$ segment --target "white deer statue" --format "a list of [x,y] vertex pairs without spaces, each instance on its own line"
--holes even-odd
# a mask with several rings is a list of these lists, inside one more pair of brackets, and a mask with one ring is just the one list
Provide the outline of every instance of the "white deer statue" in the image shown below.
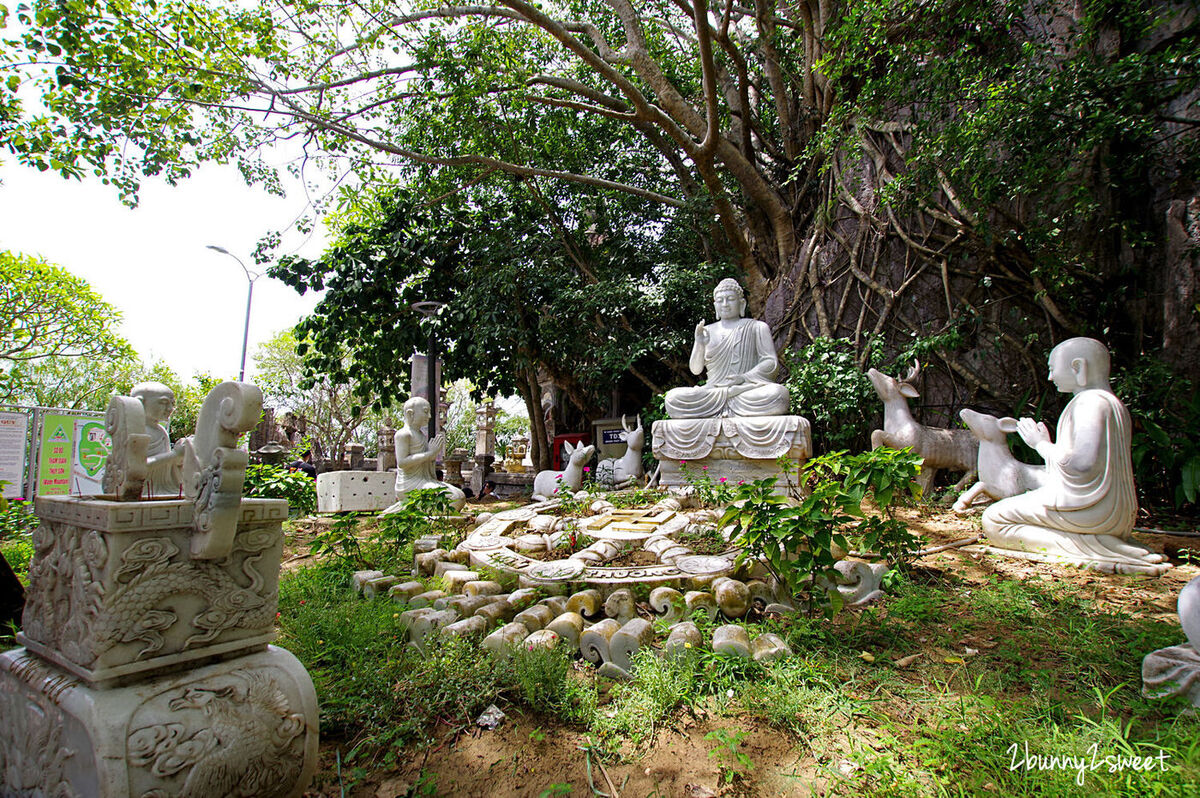
[[1047,477],[1045,466],[1037,466],[1018,461],[1007,444],[1007,434],[1017,431],[1017,421],[1010,417],[999,418],[964,408],[959,415],[979,442],[977,465],[978,481],[955,501],[953,509],[956,513],[966,514],[981,497],[998,500],[1030,491],[1043,486]]
[[581,443],[575,446],[566,441],[563,445],[563,451],[569,458],[568,466],[560,470],[542,470],[535,477],[532,497],[536,500],[544,500],[565,498],[564,493],[578,491],[582,483],[584,466],[594,454],[595,448],[592,444],[585,446]]
[[621,421],[624,432],[620,435],[627,447],[623,456],[619,458],[606,458],[598,463],[596,473],[596,481],[605,487],[616,490],[627,488],[635,484],[643,475],[642,454],[645,438],[645,432],[640,422],[640,415],[636,419],[636,427],[630,428],[623,413]]
[[944,468],[966,472],[955,488],[960,490],[974,478],[977,458],[978,442],[969,430],[932,428],[919,423],[913,418],[906,399],[920,397],[913,384],[920,375],[920,365],[917,361],[904,380],[899,380],[885,375],[873,368],[866,373],[884,405],[884,429],[873,431],[871,435],[872,448],[886,446],[897,449],[909,448],[923,458],[921,472],[916,481],[924,493],[928,493],[937,470]]

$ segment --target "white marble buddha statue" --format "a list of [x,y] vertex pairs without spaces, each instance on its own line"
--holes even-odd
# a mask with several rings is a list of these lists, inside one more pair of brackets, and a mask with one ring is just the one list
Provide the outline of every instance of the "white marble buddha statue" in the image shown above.
[[716,322],[707,325],[702,321],[696,325],[694,343],[689,363],[692,374],[707,373],[707,383],[698,386],[673,388],[665,394],[665,405],[671,419],[711,418],[725,416],[744,417],[786,415],[788,411],[788,390],[774,381],[779,365],[769,327],[761,321],[743,318],[746,305],[743,291],[735,279],[722,280],[713,293]]
[[1046,461],[1047,481],[1044,487],[994,503],[983,513],[983,528],[992,547],[1043,554],[1055,559],[1107,572],[1160,574],[1170,567],[1163,556],[1147,550],[1130,538],[1138,509],[1131,462],[1131,424],[1129,412],[1109,387],[1110,362],[1108,350],[1098,340],[1074,337],[1056,346],[1049,356],[1049,378],[1061,392],[1074,394],[1061,415],[1053,441],[1045,424],[1024,417],[1017,422],[1017,433]]

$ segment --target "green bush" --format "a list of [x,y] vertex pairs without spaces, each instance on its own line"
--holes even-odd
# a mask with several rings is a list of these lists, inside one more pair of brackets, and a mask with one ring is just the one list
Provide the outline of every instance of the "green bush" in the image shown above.
[[[852,455],[836,451],[807,461],[800,471],[800,484],[809,492],[794,505],[789,505],[786,498],[776,493],[774,476],[738,486],[734,499],[739,503],[728,507],[721,520],[721,527],[733,525],[737,542],[745,547],[741,558],[760,558],[775,577],[795,595],[807,594],[810,612],[816,607],[820,592],[827,592],[831,613],[841,608],[838,591],[821,589],[835,582],[836,549],[850,550],[847,536],[857,539],[861,545],[878,550],[894,562],[904,562],[917,547],[917,540],[901,522],[890,516],[890,507],[899,492],[919,493],[913,480],[919,471],[920,457],[907,450],[899,451],[883,448]],[[860,505],[870,492],[885,517],[865,517]]]
[[[785,384],[789,392],[792,411],[808,418],[812,424],[812,439],[830,450],[843,449],[859,450],[868,447],[873,418],[879,414],[880,407],[864,368],[857,363],[852,343],[846,339],[817,338],[806,347],[785,357],[788,376]],[[872,347],[867,366],[878,365],[880,358],[876,349]]]
[[1132,453],[1136,484],[1144,502],[1151,504],[1171,503],[1177,508],[1190,504],[1194,505],[1200,497],[1200,386],[1177,374],[1166,364],[1151,356],[1147,356],[1113,376],[1113,389],[1127,405],[1132,418]]
[[302,472],[289,470],[283,466],[263,464],[247,466],[243,493],[245,497],[283,499],[289,501],[289,515],[308,515],[316,510],[317,502],[314,480]]

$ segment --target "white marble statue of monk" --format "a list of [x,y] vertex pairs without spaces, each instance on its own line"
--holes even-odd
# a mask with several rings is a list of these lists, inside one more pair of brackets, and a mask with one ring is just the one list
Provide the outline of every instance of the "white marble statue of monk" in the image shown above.
[[151,438],[147,447],[147,464],[148,474],[144,489],[147,497],[177,497],[181,495],[182,472],[182,452],[174,449],[167,430],[167,423],[175,408],[175,395],[170,387],[160,382],[146,382],[135,385],[129,394],[143,404],[146,426],[145,432]]
[[440,432],[429,442],[424,431],[431,417],[429,401],[421,397],[412,397],[403,405],[404,425],[395,433],[394,442],[397,470],[395,487],[398,501],[385,510],[383,514],[396,512],[403,507],[410,492],[419,489],[439,488],[445,492],[455,510],[460,510],[465,502],[465,495],[460,489],[436,478],[436,460],[445,445],[444,432]]
[[1061,392],[1075,394],[1060,417],[1054,441],[1045,425],[1028,418],[1019,419],[1016,432],[1046,461],[1047,481],[1044,487],[994,503],[983,513],[983,528],[992,547],[1046,555],[1053,559],[1113,573],[1162,573],[1170,567],[1163,556],[1145,549],[1130,538],[1138,509],[1131,462],[1131,423],[1128,411],[1109,386],[1110,360],[1105,345],[1091,338],[1072,338],[1056,346],[1049,356],[1049,378]]
[[707,382],[703,385],[670,389],[665,396],[666,411],[671,419],[713,418],[724,416],[770,416],[788,414],[788,390],[774,381],[779,365],[769,327],[761,321],[743,318],[746,305],[743,291],[735,279],[725,279],[714,290],[714,309],[718,320],[708,326],[702,321],[697,324],[689,365],[693,374],[707,373]]

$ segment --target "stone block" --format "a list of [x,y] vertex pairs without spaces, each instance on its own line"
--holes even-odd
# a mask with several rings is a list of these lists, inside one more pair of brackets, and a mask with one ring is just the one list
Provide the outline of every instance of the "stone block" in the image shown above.
[[316,486],[319,513],[357,512],[375,512],[385,509],[396,501],[395,482],[396,478],[394,473],[374,471],[336,471],[319,474]]
[[239,523],[229,556],[218,560],[195,559],[190,555],[194,504],[180,499],[122,502],[72,497],[39,497],[36,510],[42,522],[33,535],[35,554],[29,568],[30,583],[19,644],[90,684],[110,684],[181,667],[190,662],[263,649],[274,637],[282,537],[281,522],[288,517],[285,500],[247,499],[241,502]]
[[363,587],[363,596],[368,599],[371,599],[384,594],[394,585],[399,581],[397,577],[393,576],[381,576],[368,580]]
[[[444,576],[446,573],[455,571],[464,572],[469,570],[466,565],[444,560],[437,562],[432,574],[437,577]],[[473,578],[479,578],[476,573]]]
[[467,570],[450,570],[442,573],[442,578],[447,590],[452,593],[462,593],[466,584],[480,580],[480,574],[476,572]]
[[407,603],[415,596],[426,591],[425,585],[417,581],[410,581],[404,583],[392,586],[388,591],[388,595],[395,601],[401,603]]
[[100,690],[64,673],[21,648],[0,654],[0,794],[82,796],[105,798],[158,795],[253,795],[267,798],[301,796],[317,768],[318,718],[315,692],[307,672],[295,657],[285,650],[267,646],[266,650],[180,673],[154,676],[129,686]]

